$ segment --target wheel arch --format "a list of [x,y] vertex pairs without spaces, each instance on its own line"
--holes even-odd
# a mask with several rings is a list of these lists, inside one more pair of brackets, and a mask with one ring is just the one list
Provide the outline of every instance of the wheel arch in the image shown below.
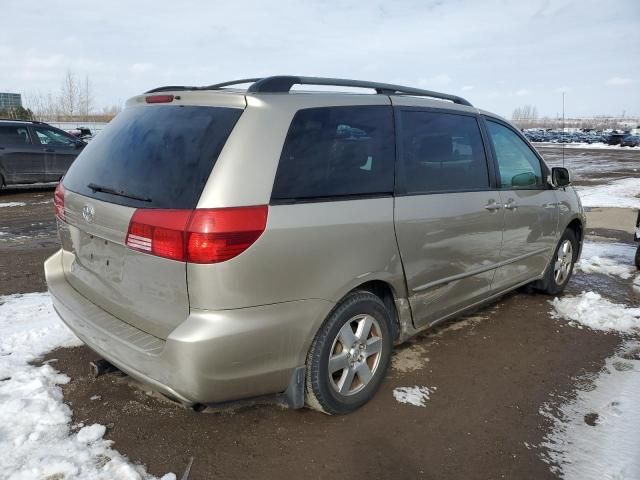
[[402,329],[401,325],[400,316],[396,302],[398,297],[391,284],[382,280],[371,280],[357,286],[348,292],[346,296],[356,291],[366,291],[375,295],[380,298],[387,308],[391,317],[391,323],[393,340],[394,342],[398,341],[401,336]]
[[573,231],[576,236],[578,243],[578,252],[576,258],[576,260],[580,258],[581,253],[583,244],[584,236],[584,224],[581,218],[577,217],[573,217],[568,223],[563,231],[568,229]]

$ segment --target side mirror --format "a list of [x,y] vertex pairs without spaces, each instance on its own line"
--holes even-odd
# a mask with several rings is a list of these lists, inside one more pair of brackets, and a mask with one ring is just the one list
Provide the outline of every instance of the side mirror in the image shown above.
[[531,172],[526,172],[519,174],[512,177],[511,183],[513,187],[528,187],[536,185],[537,181],[535,174]]
[[563,167],[553,167],[551,173],[551,183],[553,187],[557,188],[561,188],[570,185],[571,181],[570,174],[568,169]]

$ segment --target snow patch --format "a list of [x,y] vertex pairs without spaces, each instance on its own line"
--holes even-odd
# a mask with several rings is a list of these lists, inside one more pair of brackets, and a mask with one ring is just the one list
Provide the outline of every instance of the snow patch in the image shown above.
[[24,206],[27,204],[23,202],[3,202],[1,203],[0,204],[0,208],[9,207],[17,207]]
[[[568,148],[593,149],[633,150],[635,147],[616,145],[611,145],[604,143],[600,142],[588,143],[575,142],[563,144]],[[555,143],[551,143],[547,142],[548,145],[561,146],[562,144]]]
[[106,427],[102,425],[98,424],[92,424],[94,425],[82,427],[78,432],[76,436],[77,441],[84,443],[91,443],[95,442],[99,440],[103,437],[106,432]]
[[541,446],[547,449],[542,459],[551,465],[551,471],[566,480],[635,479],[640,478],[640,415],[637,402],[640,397],[640,343],[631,342],[626,345],[625,353],[608,359],[603,370],[588,387],[578,392],[574,400],[558,407],[546,404],[539,413],[551,420],[553,425],[551,433],[546,436]]
[[602,185],[588,186],[578,186],[576,187],[582,203],[586,207],[601,207],[640,208],[640,180],[637,178],[625,178]]
[[[19,480],[46,478],[101,480],[113,479],[136,480],[155,478],[147,474],[143,466],[131,464],[126,458],[111,448],[112,442],[104,439],[105,427],[97,424],[83,427],[75,434],[71,425],[72,410],[65,404],[60,386],[70,381],[69,377],[56,371],[49,363],[39,366],[28,363],[55,348],[77,346],[82,344],[56,316],[48,293],[0,296],[0,453],[0,478]],[[175,480],[175,474],[164,475],[163,480]]]
[[622,243],[614,243],[594,242],[588,241],[584,243],[581,258],[575,265],[576,270],[586,273],[597,273],[612,276],[617,276],[623,279],[628,279],[632,277],[637,269],[633,265],[636,246]]
[[398,387],[393,390],[393,395],[396,401],[420,407],[426,407],[426,402],[430,399],[430,395],[436,391],[437,387],[412,386],[414,387]]
[[632,308],[624,305],[611,302],[595,292],[583,292],[577,296],[567,296],[560,298],[555,298],[551,303],[554,309],[552,313],[552,318],[566,318],[572,325],[585,326],[596,330],[607,331],[616,331],[624,333],[640,332],[640,308]]

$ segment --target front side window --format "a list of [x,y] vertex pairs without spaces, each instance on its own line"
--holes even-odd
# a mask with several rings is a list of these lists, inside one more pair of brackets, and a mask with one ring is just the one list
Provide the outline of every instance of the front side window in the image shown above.
[[57,131],[50,129],[40,127],[36,127],[35,130],[40,143],[43,145],[58,146],[70,146],[75,143],[68,137]]
[[23,145],[31,143],[27,127],[19,126],[0,126],[0,144],[11,145]]
[[401,155],[399,165],[397,192],[401,194],[429,193],[447,191],[467,191],[487,189],[489,185],[488,167],[479,126],[475,117],[446,113],[422,111],[401,111]]
[[272,200],[319,199],[325,197],[377,194],[388,194],[393,193],[395,150],[392,107],[388,106],[354,106],[350,107],[328,107],[304,109],[297,112],[293,120],[286,138],[277,171],[272,194]]
[[515,132],[501,124],[488,120],[487,124],[489,135],[493,144],[499,172],[501,188],[511,189],[526,188],[539,188],[544,186],[540,162],[537,157],[528,146]]

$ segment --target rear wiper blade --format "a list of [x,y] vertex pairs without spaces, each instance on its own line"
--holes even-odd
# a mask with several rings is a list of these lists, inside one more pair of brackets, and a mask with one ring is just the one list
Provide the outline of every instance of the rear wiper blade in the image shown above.
[[94,183],[90,183],[86,186],[94,192],[101,192],[124,197],[140,201],[147,202],[151,202],[152,200],[151,198],[139,196],[132,194],[127,193],[123,191],[119,191],[114,188],[100,185]]

